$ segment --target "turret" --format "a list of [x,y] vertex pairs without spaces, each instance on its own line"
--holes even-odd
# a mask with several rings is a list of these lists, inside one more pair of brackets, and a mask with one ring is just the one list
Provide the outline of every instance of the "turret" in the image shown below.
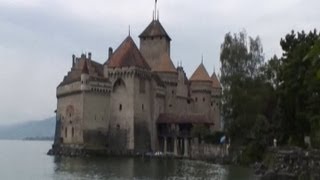
[[222,88],[217,76],[216,75],[214,71],[211,77],[212,83],[212,87],[213,91],[212,89],[212,94],[215,96],[221,96],[222,90]]
[[222,88],[217,76],[216,75],[214,71],[211,77],[212,83],[211,104],[211,119],[215,120],[214,121],[214,130],[218,130],[217,131],[221,130],[221,115],[220,117],[221,109],[221,102]]
[[76,67],[75,66],[76,61],[75,63],[76,60],[76,57],[73,53],[72,58],[72,68]]
[[195,111],[198,113],[207,113],[210,111],[211,91],[212,82],[210,77],[202,62],[201,63],[198,67],[193,74],[190,79],[191,96],[194,100],[195,104]]
[[160,19],[153,19],[153,20],[147,27],[139,36],[140,40],[140,50],[143,56],[144,57],[151,68],[153,70],[159,65],[160,59],[164,54],[168,54],[170,57],[170,43],[171,39],[161,24],[159,20]]
[[180,96],[187,97],[188,95],[188,81],[185,73],[183,68],[181,64],[180,63],[180,67],[179,64],[177,68],[178,76],[178,80],[177,91],[177,95]]
[[89,76],[89,71],[87,63],[87,61],[85,58],[84,61],[83,67],[81,73],[81,91],[83,91],[88,90]]

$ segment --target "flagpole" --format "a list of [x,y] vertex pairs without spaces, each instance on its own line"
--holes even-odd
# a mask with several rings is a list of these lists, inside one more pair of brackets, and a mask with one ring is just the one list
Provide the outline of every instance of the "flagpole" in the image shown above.
[[155,0],[155,4],[154,17],[156,20],[157,16],[157,0]]

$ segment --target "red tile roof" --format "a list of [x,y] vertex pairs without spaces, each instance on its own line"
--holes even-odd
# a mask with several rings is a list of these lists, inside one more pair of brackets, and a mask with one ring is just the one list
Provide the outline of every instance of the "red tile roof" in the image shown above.
[[164,53],[160,58],[160,60],[159,65],[155,67],[154,71],[159,72],[170,72],[177,73],[177,71],[171,59],[170,58],[168,53]]
[[150,71],[150,67],[143,57],[133,40],[130,36],[128,36],[115,51],[107,61],[106,63],[108,67],[114,68],[129,67],[133,66],[138,67],[145,69],[149,69]]
[[212,87],[215,88],[221,88],[221,85],[215,73],[213,73],[211,77],[212,83]]
[[212,81],[208,73],[203,64],[204,63],[201,63],[192,75],[190,79],[190,81]]

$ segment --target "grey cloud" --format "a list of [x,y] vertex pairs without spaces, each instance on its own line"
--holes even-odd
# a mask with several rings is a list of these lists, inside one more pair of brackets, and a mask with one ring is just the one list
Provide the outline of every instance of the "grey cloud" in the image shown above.
[[[55,88],[70,68],[71,62],[71,54],[91,51],[95,60],[103,63],[106,59],[108,46],[116,48],[128,34],[128,26],[131,25],[131,34],[137,44],[139,44],[137,36],[150,23],[154,1],[146,0],[135,1],[129,0],[116,1],[94,0],[90,1],[70,0],[66,1],[62,0],[49,1],[45,0],[22,1],[18,0],[3,0],[0,4],[0,68],[0,79],[2,83],[0,93],[0,125],[34,119],[40,119],[52,116],[56,105]],[[225,33],[230,32],[237,32],[245,28],[250,36],[260,35],[267,58],[275,54],[281,55],[279,44],[280,38],[293,29],[302,30],[310,30],[320,26],[318,19],[320,13],[317,8],[320,4],[317,0],[271,0],[267,1],[245,0],[204,0],[195,2],[194,0],[182,0],[180,1],[159,1],[160,20],[172,39],[172,58],[175,65],[177,61],[183,61],[184,68],[189,76],[200,63],[202,53],[204,57],[204,62],[210,74],[213,70],[214,65],[218,71],[220,49]]]

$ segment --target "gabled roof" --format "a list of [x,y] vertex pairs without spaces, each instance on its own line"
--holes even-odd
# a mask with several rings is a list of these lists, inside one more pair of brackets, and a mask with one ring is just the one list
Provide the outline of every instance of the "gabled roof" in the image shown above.
[[215,88],[221,88],[221,85],[215,73],[216,72],[214,72],[211,77],[212,83],[212,87]]
[[168,53],[164,53],[160,58],[160,60],[159,65],[155,67],[154,71],[159,72],[169,72],[176,73],[177,71],[171,59],[170,58]]
[[150,69],[150,67],[143,57],[136,45],[131,37],[132,36],[128,36],[115,51],[107,61],[106,63],[108,67],[114,68],[129,67],[133,66],[142,68],[146,69]]
[[190,81],[212,81],[207,71],[202,62],[201,63],[192,75],[190,79]]
[[171,39],[161,24],[159,20],[153,20],[147,27],[139,36],[139,38],[150,37],[166,37],[170,42],[171,40]]

